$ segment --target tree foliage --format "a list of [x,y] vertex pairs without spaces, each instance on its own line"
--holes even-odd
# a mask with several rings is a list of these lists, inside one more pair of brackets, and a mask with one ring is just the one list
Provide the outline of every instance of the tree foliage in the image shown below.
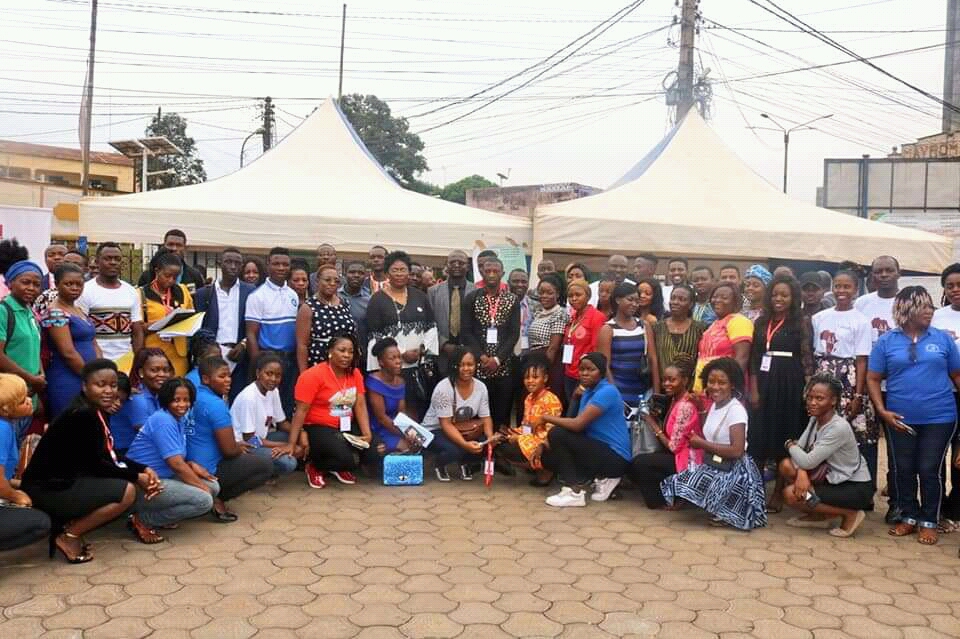
[[466,191],[469,189],[483,188],[496,186],[496,184],[487,179],[482,176],[476,174],[464,178],[456,182],[448,184],[440,191],[440,197],[445,200],[462,204],[466,204]]
[[418,135],[410,132],[408,122],[405,118],[392,116],[389,106],[374,95],[351,94],[342,96],[339,104],[341,109],[369,151],[384,167],[390,175],[406,188],[420,192],[432,185],[418,181],[418,176],[428,169],[426,158],[422,154],[424,144]]
[[[169,174],[152,175],[148,177],[148,190],[167,188],[204,182],[207,178],[202,159],[197,156],[196,144],[193,138],[187,135],[187,120],[175,112],[163,113],[159,110],[145,130],[145,137],[165,136],[182,151],[183,155],[152,157],[148,159],[148,172],[171,170]],[[140,163],[138,160],[135,177],[138,184],[141,176]]]

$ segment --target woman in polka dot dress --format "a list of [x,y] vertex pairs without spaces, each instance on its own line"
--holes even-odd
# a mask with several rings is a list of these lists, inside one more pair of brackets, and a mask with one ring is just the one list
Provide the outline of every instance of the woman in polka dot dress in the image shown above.
[[350,334],[356,339],[358,335],[357,326],[347,303],[341,300],[338,295],[339,277],[337,269],[331,265],[323,265],[318,272],[316,293],[306,298],[305,303],[299,307],[296,324],[297,348],[297,360],[300,372],[325,361],[329,342],[334,336]]

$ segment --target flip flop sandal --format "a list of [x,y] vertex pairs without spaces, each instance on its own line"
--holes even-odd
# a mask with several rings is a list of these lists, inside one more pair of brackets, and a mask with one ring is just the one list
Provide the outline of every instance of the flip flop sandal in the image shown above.
[[132,515],[127,522],[127,526],[134,535],[141,543],[150,545],[160,543],[166,540],[153,529],[144,524],[136,515]]
[[900,522],[888,531],[888,534],[895,537],[905,537],[913,534],[917,531],[917,527],[915,525]]
[[935,528],[927,528],[925,527],[920,529],[917,540],[920,544],[929,546],[936,545],[939,540],[939,536]]

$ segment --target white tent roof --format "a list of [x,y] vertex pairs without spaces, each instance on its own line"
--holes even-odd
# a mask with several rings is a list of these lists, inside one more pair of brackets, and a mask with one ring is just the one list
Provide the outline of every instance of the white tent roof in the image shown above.
[[94,241],[157,242],[170,227],[184,229],[192,245],[266,248],[277,246],[311,250],[324,241],[343,251],[365,251],[375,243],[423,255],[445,255],[454,248],[471,249],[478,241],[488,246],[519,245],[529,250],[532,227],[528,219],[471,208],[409,191],[399,186],[370,155],[331,97],[278,145],[252,163],[231,174],[200,184],[108,198],[85,198],[80,203],[79,232]]
[[607,192],[537,208],[534,220],[534,251],[560,250],[610,253],[648,251],[661,254],[752,259],[772,258],[840,262],[848,259],[865,265],[881,254],[896,255],[904,269],[936,273],[951,262],[953,241],[940,235],[894,226],[824,209],[789,198],[752,171],[693,110],[648,155]]

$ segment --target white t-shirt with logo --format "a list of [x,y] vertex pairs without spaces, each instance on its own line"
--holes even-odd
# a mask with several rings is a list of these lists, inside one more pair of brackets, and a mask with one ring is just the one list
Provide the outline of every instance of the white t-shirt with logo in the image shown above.
[[883,334],[896,327],[893,317],[893,307],[895,298],[882,298],[875,292],[859,297],[853,307],[867,317],[871,327],[871,341],[874,345]]
[[872,329],[870,321],[864,314],[855,309],[840,311],[835,308],[829,308],[813,315],[812,320],[815,355],[848,359],[860,356],[869,356],[872,348]]
[[253,434],[262,441],[266,439],[268,432],[276,425],[285,421],[286,417],[282,407],[279,391],[275,389],[262,394],[255,381],[242,390],[235,399],[230,410],[236,441],[244,441],[243,434]]
[[936,310],[932,322],[932,326],[941,330],[947,333],[952,337],[960,349],[960,311],[954,310],[950,305]]
[[76,302],[77,306],[87,313],[95,325],[96,339],[104,358],[115,361],[132,351],[132,323],[143,321],[140,293],[133,286],[121,280],[118,288],[108,288],[99,284],[95,278],[85,283],[83,292]]

